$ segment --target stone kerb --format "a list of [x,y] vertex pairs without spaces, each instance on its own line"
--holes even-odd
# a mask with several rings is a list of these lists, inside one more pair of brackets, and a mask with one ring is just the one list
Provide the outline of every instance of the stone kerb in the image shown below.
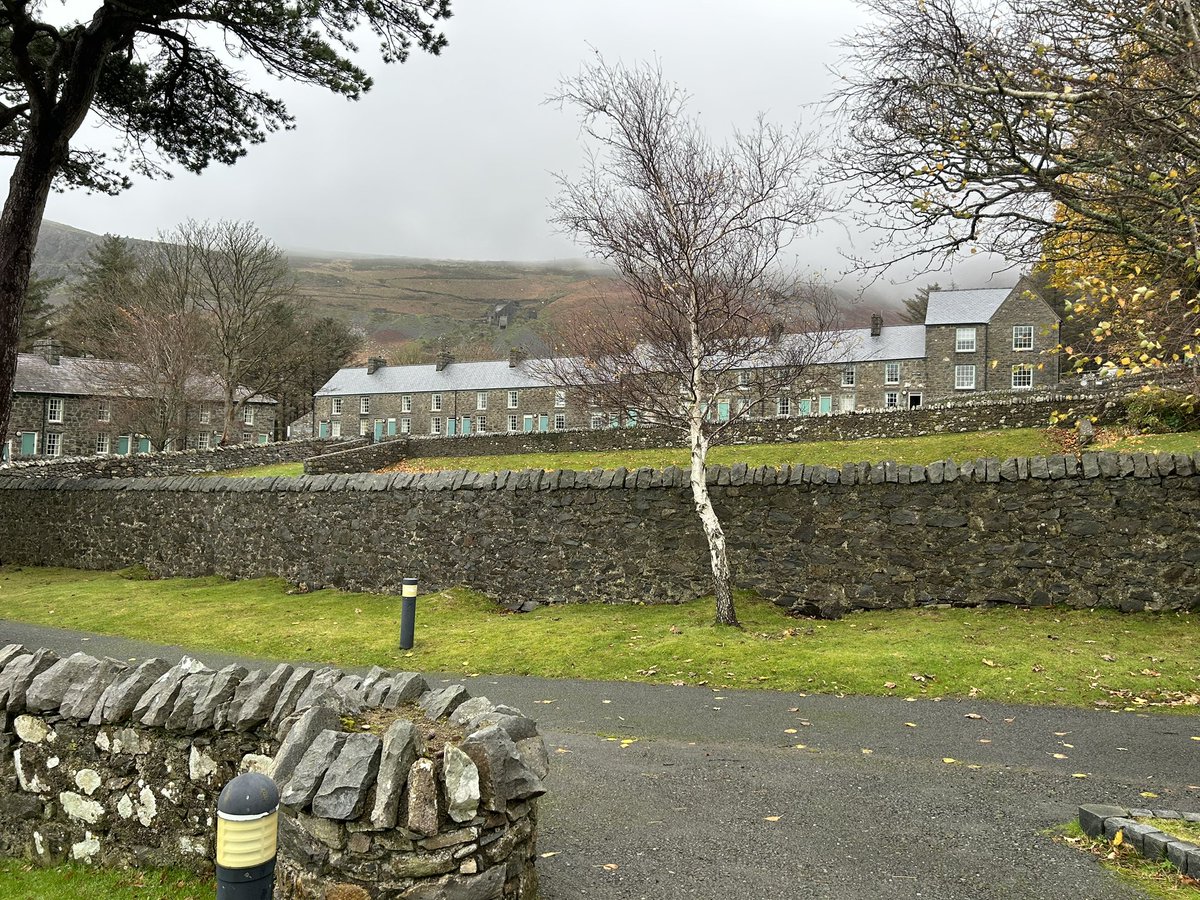
[[215,671],[187,657],[176,665],[150,659],[133,668],[115,660],[8,645],[0,650],[0,852],[49,865],[67,859],[113,866],[167,865],[211,872],[216,798],[226,782],[242,770],[270,773],[281,787],[280,847],[277,885],[280,898],[357,898],[361,900],[507,900],[536,898],[536,798],[545,792],[548,757],[535,723],[516,710],[470,694],[459,684],[432,689],[420,675],[375,668],[365,675],[286,665],[254,672],[237,665]]

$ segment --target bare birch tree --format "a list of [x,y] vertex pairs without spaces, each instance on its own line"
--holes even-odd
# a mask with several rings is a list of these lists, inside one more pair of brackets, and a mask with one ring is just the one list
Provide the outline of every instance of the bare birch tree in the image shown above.
[[[823,194],[808,175],[814,154],[811,141],[798,132],[774,128],[762,120],[724,145],[713,143],[686,114],[687,95],[653,67],[612,65],[599,58],[576,77],[563,82],[551,101],[578,111],[591,154],[589,166],[578,179],[561,178],[553,222],[616,270],[629,296],[604,298],[560,333],[556,357],[534,364],[550,379],[571,389],[593,408],[622,419],[654,424],[685,434],[689,448],[691,495],[709,545],[718,623],[737,626],[725,533],[705,483],[707,453],[738,421],[761,412],[763,403],[793,388],[828,350],[833,307],[827,295],[786,278],[780,255],[799,230],[814,223],[823,210]],[[738,372],[750,372],[753,388],[735,400]]]

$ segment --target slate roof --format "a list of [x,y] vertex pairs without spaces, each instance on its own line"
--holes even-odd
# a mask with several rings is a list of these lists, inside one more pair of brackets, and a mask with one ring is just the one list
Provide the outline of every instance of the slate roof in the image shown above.
[[[478,362],[453,362],[440,372],[435,365],[386,366],[369,375],[365,367],[341,369],[317,392],[317,396],[342,396],[513,389],[551,387],[551,382],[533,373],[526,363],[511,368],[506,360]],[[829,336],[831,346],[818,362],[830,364],[922,358],[925,353],[925,334],[923,325],[884,326],[880,336],[872,337],[868,328],[841,331]],[[769,366],[772,362],[768,354],[758,365]]]
[[342,368],[317,392],[317,396],[392,394],[548,387],[549,383],[531,372],[527,364],[510,367],[507,360],[477,362],[453,362],[440,372],[434,365],[385,366],[369,376],[366,368]]
[[931,291],[924,325],[979,324],[987,324],[1001,305],[1013,292],[1015,288],[956,290],[948,291]]
[[[51,365],[40,353],[19,353],[13,391],[17,393],[46,394],[72,396],[111,396],[117,393],[139,396],[136,391],[128,391],[129,374],[122,370],[131,370],[134,376],[138,374],[135,368],[119,361],[80,357],[60,356],[58,365]],[[207,377],[196,381],[195,390],[207,400],[218,402],[224,400],[220,380]],[[274,399],[261,395],[252,395],[245,387],[238,389],[237,400],[247,399],[256,403],[275,404]],[[123,388],[119,392],[114,388],[117,383]]]

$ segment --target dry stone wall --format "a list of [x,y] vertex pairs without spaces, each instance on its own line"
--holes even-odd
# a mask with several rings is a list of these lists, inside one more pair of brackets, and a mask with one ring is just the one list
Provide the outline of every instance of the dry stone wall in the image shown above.
[[[159,575],[280,576],[304,585],[399,592],[404,576],[418,577],[424,590],[463,584],[507,601],[681,601],[711,592],[709,561],[684,471],[669,469],[309,476],[290,478],[196,478],[92,480],[0,479],[0,560],[10,563],[110,569],[140,563]],[[1163,610],[1196,608],[1200,586],[1200,455],[1086,453],[1075,455],[910,465],[860,463],[843,466],[711,467],[706,476],[725,527],[736,582],[798,612],[835,616],[849,610],[1000,603]]]
[[91,456],[67,458],[40,458],[0,467],[0,476],[74,478],[159,477],[217,472],[246,467],[301,461],[313,456],[366,445],[366,439],[335,441],[326,438],[259,445],[231,445],[202,450],[170,451],[122,456]]
[[[821,416],[756,419],[735,424],[728,443],[742,444],[858,440],[978,431],[991,429],[1045,427],[1051,422],[1051,413],[1071,413],[1071,418],[1094,417],[1101,422],[1113,421],[1124,411],[1112,394],[1081,392],[991,394],[912,410],[878,410]],[[316,456],[305,461],[306,474],[370,472],[410,458],[465,457],[514,454],[636,450],[684,445],[681,434],[661,428],[638,427],[535,433],[489,433],[450,437],[420,436],[387,440],[371,447]]]
[[211,872],[217,795],[231,777],[248,770],[267,772],[282,788],[276,897],[300,900],[336,897],[365,900],[532,900],[536,897],[536,798],[544,793],[549,760],[535,724],[516,710],[469,694],[459,684],[432,689],[420,675],[373,669],[366,675],[286,665],[251,671],[236,665],[214,671],[189,658],[173,666],[153,658],[132,669],[120,661],[8,645],[0,654],[0,856],[28,858],[42,865],[71,860],[114,866],[166,865]]

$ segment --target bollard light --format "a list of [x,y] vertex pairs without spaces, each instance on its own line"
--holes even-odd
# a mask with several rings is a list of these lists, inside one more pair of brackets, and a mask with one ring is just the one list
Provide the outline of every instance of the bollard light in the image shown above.
[[416,604],[418,589],[418,579],[406,577],[403,581],[400,638],[400,649],[407,650],[412,649],[414,641],[414,635]]
[[224,787],[217,801],[216,869],[217,900],[272,900],[277,848],[279,792],[273,780],[264,774],[251,772],[237,776]]

